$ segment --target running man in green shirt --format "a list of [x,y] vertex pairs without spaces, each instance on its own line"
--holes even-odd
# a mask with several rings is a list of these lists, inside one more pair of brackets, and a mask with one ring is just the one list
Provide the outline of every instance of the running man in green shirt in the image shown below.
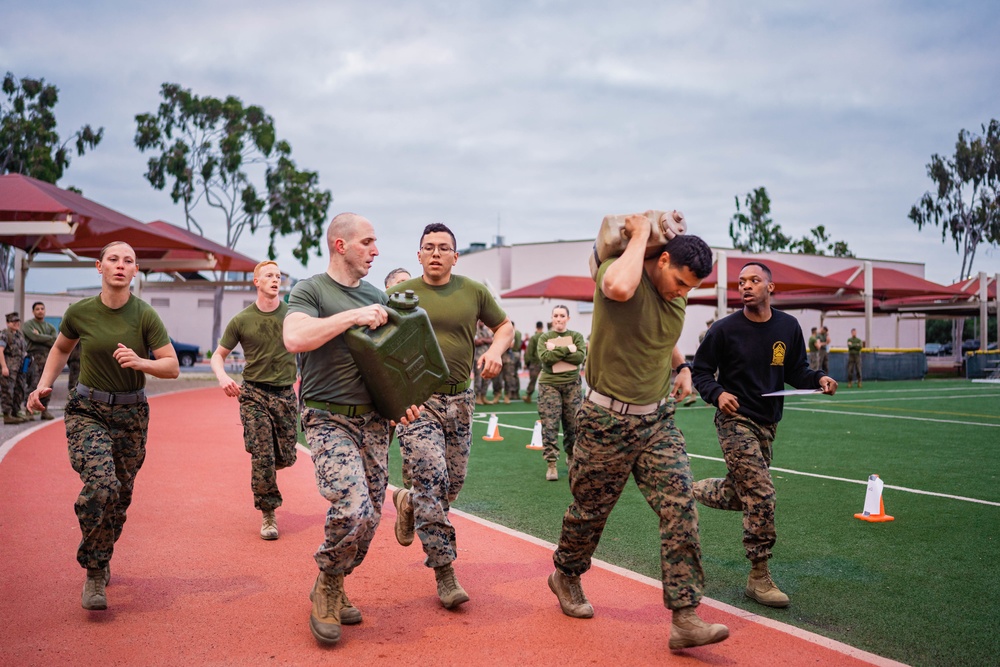
[[[598,271],[591,340],[586,368],[588,390],[577,416],[577,438],[569,478],[573,501],[564,516],[561,535],[553,557],[555,568],[548,581],[565,615],[589,619],[595,612],[583,592],[580,576],[588,570],[606,522],[630,475],[659,519],[664,605],[673,611],[669,645],[672,650],[714,643],[728,638],[728,627],[703,622],[695,611],[702,597],[704,582],[696,508],[692,493],[693,481],[683,436],[674,423],[674,401],[666,401],[669,393],[680,399],[689,394],[692,386],[690,367],[676,344],[683,327],[688,291],[697,288],[712,269],[712,252],[699,237],[680,234],[666,244],[660,254],[647,259],[643,255],[652,228],[646,215],[628,215],[624,228],[629,241],[621,257],[605,260]],[[672,366],[677,377],[672,391],[669,385]]]
[[448,518],[448,511],[460,492],[466,476],[471,445],[475,394],[470,387],[477,319],[494,331],[493,341],[476,363],[482,367],[482,378],[491,379],[502,370],[502,355],[510,347],[514,329],[505,313],[483,284],[451,272],[458,259],[455,236],[446,225],[435,223],[424,227],[417,256],[424,274],[398,285],[400,291],[413,290],[420,300],[419,305],[426,310],[450,372],[449,380],[426,401],[421,417],[399,431],[404,469],[408,470],[412,488],[394,490],[393,500],[397,510],[396,538],[404,547],[412,542],[414,530],[419,537],[426,555],[425,566],[434,569],[439,599],[445,608],[451,609],[468,601],[470,597],[458,582],[452,564],[457,555],[455,530]]
[[[296,424],[297,402],[293,387],[296,377],[296,358],[285,349],[283,341],[283,322],[289,307],[279,296],[282,277],[278,264],[270,259],[255,266],[253,282],[257,290],[257,299],[232,319],[228,324],[211,359],[211,366],[225,394],[239,399],[241,420],[244,428],[245,449],[251,454],[251,484],[255,508],[262,512],[261,539],[276,540],[279,534],[274,510],[282,504],[276,472],[295,463],[297,442]],[[225,361],[236,345],[241,345],[245,361],[242,387],[226,374]]]

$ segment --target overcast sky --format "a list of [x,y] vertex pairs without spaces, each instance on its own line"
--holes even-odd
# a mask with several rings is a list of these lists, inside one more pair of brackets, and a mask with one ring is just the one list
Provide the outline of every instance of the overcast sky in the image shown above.
[[[375,285],[398,264],[416,270],[415,252],[423,225],[440,220],[455,229],[460,246],[502,235],[508,243],[592,238],[603,215],[655,208],[683,210],[694,232],[715,246],[729,247],[728,225],[736,197],[764,185],[772,198],[772,218],[796,238],[820,224],[861,257],[925,262],[926,278],[947,284],[957,279],[962,259],[936,228],[919,231],[906,214],[932,184],[925,171],[932,154],[952,155],[957,134],[1000,117],[1000,3],[990,0],[963,3],[850,1],[833,3],[541,0],[361,2],[153,2],[0,0],[0,68],[19,76],[42,77],[59,88],[58,130],[64,138],[85,123],[104,127],[104,140],[92,153],[74,159],[59,186],[77,186],[90,198],[142,221],[162,219],[183,225],[183,211],[143,179],[147,158],[134,147],[135,114],[156,111],[161,83],[173,81],[201,96],[235,96],[272,114],[299,167],[316,171],[335,199],[329,212],[355,211],[374,221],[381,252],[369,277]],[[27,289],[56,292],[81,281],[92,285],[97,274],[33,270]],[[326,269],[326,256],[301,267],[285,242],[278,261],[299,279]],[[1000,273],[1000,250],[981,248],[973,269]],[[263,260],[267,233],[242,239],[237,250]],[[553,267],[553,273],[579,273],[582,267]],[[225,243],[218,225],[207,236]]]

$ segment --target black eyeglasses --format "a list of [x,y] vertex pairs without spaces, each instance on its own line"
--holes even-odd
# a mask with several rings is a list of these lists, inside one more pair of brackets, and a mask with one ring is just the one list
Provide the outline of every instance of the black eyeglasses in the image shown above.
[[444,244],[435,245],[431,244],[425,244],[420,247],[422,251],[428,254],[433,254],[436,250],[442,254],[446,254],[455,251],[450,245]]

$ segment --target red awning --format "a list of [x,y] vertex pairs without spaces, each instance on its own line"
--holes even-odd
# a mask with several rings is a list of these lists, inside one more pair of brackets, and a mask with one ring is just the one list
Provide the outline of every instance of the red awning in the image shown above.
[[502,294],[501,298],[539,298],[560,299],[572,301],[593,301],[596,285],[595,281],[589,277],[557,275],[542,281],[531,284]]
[[[758,259],[766,265],[771,271],[776,293],[806,290],[829,293],[833,293],[845,286],[844,281],[824,276],[779,262],[767,257],[756,258],[749,256],[727,257],[727,287],[735,289],[738,285],[739,274],[744,265]],[[714,288],[717,284],[717,267],[713,267],[711,274],[703,280],[700,288]]]
[[[254,271],[258,261],[199,235],[165,221],[158,220],[151,222],[147,225],[158,232],[196,246],[205,252],[210,252],[216,259],[217,265],[215,270],[241,272],[250,273]],[[177,259],[181,260],[190,259],[198,259],[204,256],[204,252],[180,250],[171,250],[162,258],[166,260]]]
[[[893,269],[876,267],[872,269],[873,293],[873,298],[879,301],[913,296],[962,295],[962,291],[956,287],[940,285],[916,276]],[[828,278],[844,282],[850,279],[848,286],[849,291],[859,293],[864,290],[864,272],[856,268],[849,268],[830,275]]]
[[[67,249],[80,256],[96,258],[103,246],[112,241],[124,241],[134,248],[139,259],[160,258],[169,250],[199,250],[195,245],[160,233],[141,222],[88,199],[78,194],[30,177],[18,174],[0,175],[0,237],[4,243],[32,253],[60,253]],[[75,226],[75,234],[66,228],[47,230],[44,224],[39,230],[29,223],[66,223]]]

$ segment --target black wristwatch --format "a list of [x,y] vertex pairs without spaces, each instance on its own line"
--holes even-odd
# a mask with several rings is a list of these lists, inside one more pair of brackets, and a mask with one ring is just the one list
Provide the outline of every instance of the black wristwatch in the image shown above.
[[693,372],[693,368],[691,364],[687,362],[684,362],[674,369],[672,370],[675,374],[680,372],[681,371],[686,368],[692,370]]

